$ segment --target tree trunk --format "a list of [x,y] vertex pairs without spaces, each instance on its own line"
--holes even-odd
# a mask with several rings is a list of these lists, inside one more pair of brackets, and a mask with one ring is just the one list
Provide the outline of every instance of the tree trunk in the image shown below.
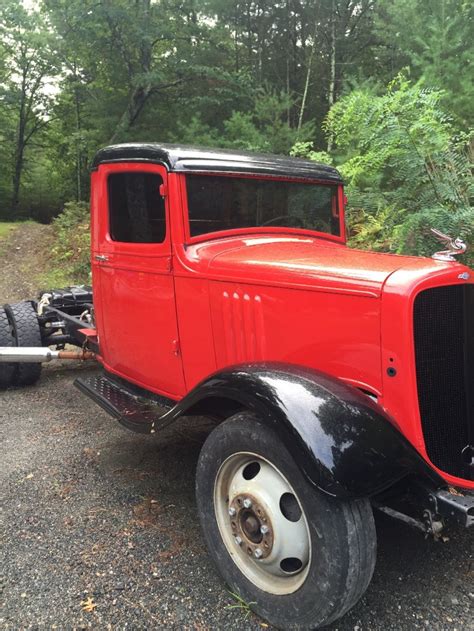
[[290,34],[290,11],[289,0],[286,1],[287,33],[287,40],[286,63],[286,89],[288,101],[287,114],[287,124],[289,128],[291,125],[291,105],[290,74],[290,63],[289,54],[291,41]]
[[16,149],[15,156],[13,178],[12,182],[13,186],[12,199],[12,205],[13,217],[18,218],[19,195],[20,191],[21,179],[23,169],[24,157],[24,148],[22,145],[18,144]]
[[24,68],[22,76],[20,103],[17,132],[16,137],[16,144],[14,156],[14,167],[12,181],[12,208],[13,216],[17,217],[18,213],[21,179],[24,161],[25,138],[26,122],[26,96],[27,72]]
[[246,5],[247,34],[247,45],[248,63],[249,67],[253,69],[252,41],[251,8],[251,2],[247,2]]
[[149,85],[136,87],[132,92],[128,102],[127,107],[122,116],[109,142],[112,144],[120,140],[122,135],[132,127],[138,118],[150,96],[162,90],[174,87],[184,82],[184,79],[180,78],[158,86]]
[[234,43],[235,65],[235,72],[239,72],[240,68],[239,44],[239,32],[238,28],[239,22],[238,18],[239,16],[237,10],[233,17],[233,21],[234,35],[233,39]]
[[132,91],[126,108],[110,139],[110,144],[120,141],[122,136],[132,127],[142,110],[151,93],[151,86],[138,86]]
[[288,102],[287,109],[287,124],[289,128],[291,125],[291,103],[290,80],[290,65],[288,56],[287,55],[286,62],[286,89]]
[[256,9],[257,49],[257,80],[259,85],[262,85],[263,81],[263,50],[265,38],[262,32],[263,28],[264,28],[263,19],[264,12],[259,2]]
[[81,130],[80,107],[78,86],[77,83],[78,79],[76,75],[76,84],[74,88],[76,127],[76,188],[77,186],[76,195],[78,202],[82,201],[82,187],[81,183],[82,167],[82,162],[81,139],[80,134]]
[[[334,103],[335,99],[336,68],[336,13],[335,0],[332,0],[331,9],[331,19],[330,42],[330,75],[328,95],[328,105],[330,110]],[[327,151],[331,153],[333,146],[333,135],[330,133],[328,138]]]
[[317,29],[318,23],[316,20],[314,29],[313,40],[312,45],[308,62],[305,83],[301,106],[299,116],[298,125],[297,129],[300,131],[302,124],[310,82],[312,67],[313,59],[315,51],[316,45]]

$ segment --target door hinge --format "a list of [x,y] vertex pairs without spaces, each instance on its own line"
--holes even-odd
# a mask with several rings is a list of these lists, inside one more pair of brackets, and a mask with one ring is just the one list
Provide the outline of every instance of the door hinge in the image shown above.
[[180,345],[179,340],[176,339],[172,341],[172,349],[173,353],[175,356],[179,356],[180,354]]

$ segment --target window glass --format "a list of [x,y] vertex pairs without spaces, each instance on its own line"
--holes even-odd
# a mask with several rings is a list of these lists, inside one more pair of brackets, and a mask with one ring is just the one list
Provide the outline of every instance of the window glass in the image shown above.
[[337,186],[306,183],[233,177],[192,175],[187,175],[187,190],[190,230],[192,236],[218,231],[261,226],[303,228],[340,236],[340,227],[337,197]]
[[151,173],[126,172],[108,175],[108,184],[109,216],[110,236],[114,241],[133,243],[159,243],[164,241],[166,233],[165,206],[164,201],[160,194],[159,189],[163,181],[160,175]]

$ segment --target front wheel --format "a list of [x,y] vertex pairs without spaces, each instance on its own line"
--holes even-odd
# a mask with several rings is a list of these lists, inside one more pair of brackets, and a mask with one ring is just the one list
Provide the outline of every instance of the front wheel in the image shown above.
[[196,485],[197,506],[204,535],[210,553],[225,581],[258,614],[281,629],[312,629],[328,624],[341,616],[356,603],[365,591],[372,576],[376,555],[376,534],[369,500],[339,501],[320,492],[307,481],[278,437],[252,414],[243,411],[222,423],[208,437],[201,451],[197,470]]

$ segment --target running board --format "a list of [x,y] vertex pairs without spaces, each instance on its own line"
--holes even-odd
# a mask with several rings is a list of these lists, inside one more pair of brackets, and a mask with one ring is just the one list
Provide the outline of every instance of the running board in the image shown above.
[[105,375],[99,375],[88,378],[79,378],[74,381],[75,386],[99,405],[128,429],[140,433],[153,433],[170,423],[169,417],[163,422],[162,417],[173,408],[174,401],[160,398],[158,402],[138,396],[122,385],[117,383]]

